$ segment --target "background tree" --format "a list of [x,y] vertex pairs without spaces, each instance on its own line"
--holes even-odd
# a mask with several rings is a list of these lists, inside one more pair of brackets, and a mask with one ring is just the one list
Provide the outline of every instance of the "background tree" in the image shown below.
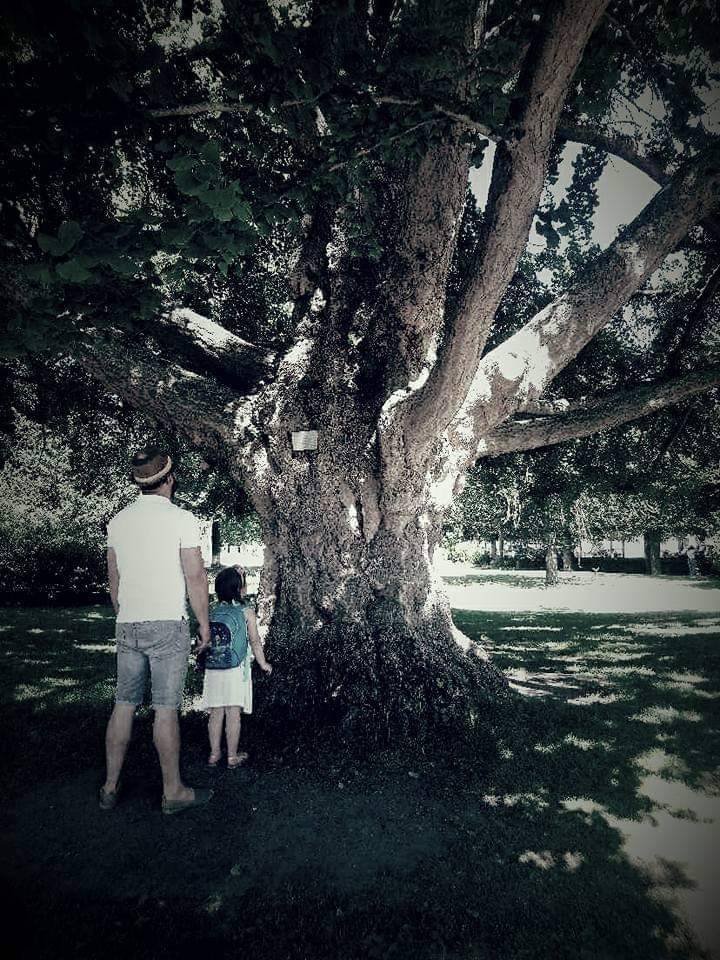
[[136,488],[130,481],[128,465],[134,450],[150,442],[162,442],[178,465],[179,487],[176,500],[213,524],[214,547],[258,538],[256,519],[249,503],[223,473],[210,470],[204,460],[175,436],[163,434],[154,423],[105,392],[69,359],[52,364],[16,363],[2,367],[9,386],[5,396],[13,416],[0,448],[0,489],[2,544],[0,551],[0,595],[5,601],[82,603],[107,593],[105,552],[107,523],[112,515],[136,497]]
[[[430,565],[445,511],[475,458],[552,444],[620,423],[712,387],[720,377],[717,364],[656,382],[617,382],[609,369],[594,377],[590,399],[568,396],[566,411],[542,405],[546,392],[686,238],[714,236],[720,174],[717,141],[703,117],[717,59],[717,13],[711,5],[563,0],[548,3],[420,2],[226,3],[179,9],[158,3],[24,5],[7,16],[4,31],[6,229],[7,353],[67,351],[111,392],[172,428],[247,492],[261,520],[266,547],[262,608],[280,678],[273,686],[280,717],[292,689],[294,716],[380,730],[422,728],[429,722],[473,718],[468,692],[499,688],[500,680],[480,656],[461,647]],[[623,156],[655,177],[663,188],[605,251],[592,250],[588,227],[606,154]],[[534,221],[555,277],[540,309],[499,312],[505,296],[523,284],[522,256]],[[469,172],[488,155],[488,140],[495,143],[487,202],[479,218],[468,203]],[[551,196],[562,144],[584,144],[564,204]],[[290,432],[318,428],[318,452],[293,455]],[[624,110],[636,125],[649,89],[655,118],[626,135]]]

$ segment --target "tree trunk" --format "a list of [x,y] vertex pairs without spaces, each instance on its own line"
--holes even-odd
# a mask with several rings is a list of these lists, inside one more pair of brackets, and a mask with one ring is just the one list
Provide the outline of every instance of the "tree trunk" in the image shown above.
[[213,520],[211,528],[211,542],[212,564],[219,564],[221,561],[222,542],[219,521]]
[[504,559],[504,538],[501,532],[498,536],[498,543],[499,557],[501,560]]
[[272,503],[263,510],[265,553],[260,592],[260,623],[267,627],[267,656],[283,666],[259,690],[258,707],[264,721],[280,731],[304,727],[315,737],[320,727],[361,739],[386,742],[395,735],[421,737],[444,727],[472,731],[482,718],[490,695],[495,699],[507,686],[480,646],[464,637],[453,625],[450,609],[431,564],[441,532],[440,519],[417,507],[423,500],[414,481],[395,497],[392,515],[383,513],[373,472],[357,470],[358,458],[325,449],[298,459],[272,483]]
[[572,570],[572,559],[573,559],[571,550],[568,546],[564,546],[562,550],[562,564],[563,570],[570,571]]
[[494,538],[490,540],[490,556],[491,564],[495,565],[497,559],[498,553],[497,548],[497,544]]
[[553,586],[559,584],[557,556],[556,544],[552,542],[546,547],[545,566],[545,586]]
[[660,546],[661,540],[661,531],[655,529],[645,530],[643,537],[646,566],[646,574],[653,576],[657,576],[661,574]]

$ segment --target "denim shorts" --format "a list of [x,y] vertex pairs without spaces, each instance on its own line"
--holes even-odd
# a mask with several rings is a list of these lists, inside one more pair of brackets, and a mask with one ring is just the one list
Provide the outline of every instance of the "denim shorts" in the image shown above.
[[117,679],[116,702],[121,704],[138,705],[143,702],[148,673],[151,678],[153,708],[177,708],[181,707],[191,645],[189,625],[185,620],[158,620],[160,621],[120,622],[116,624],[117,654]]

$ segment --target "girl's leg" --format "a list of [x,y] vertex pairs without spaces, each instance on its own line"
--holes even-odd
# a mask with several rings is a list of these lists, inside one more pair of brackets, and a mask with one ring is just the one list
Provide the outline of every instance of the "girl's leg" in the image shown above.
[[225,708],[221,707],[214,707],[209,710],[208,730],[210,745],[210,756],[208,761],[211,765],[215,765],[219,761],[221,754],[221,741],[223,721],[225,712]]
[[241,717],[239,706],[225,707],[225,714],[226,736],[228,755],[228,762],[229,766],[235,766],[247,759],[247,754],[238,754],[241,726]]

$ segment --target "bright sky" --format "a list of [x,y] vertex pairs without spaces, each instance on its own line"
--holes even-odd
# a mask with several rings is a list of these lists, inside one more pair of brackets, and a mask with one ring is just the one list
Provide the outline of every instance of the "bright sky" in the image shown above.
[[[593,240],[603,248],[607,247],[615,237],[621,225],[629,223],[643,208],[658,189],[658,185],[645,174],[624,160],[613,157],[607,164],[598,184],[599,202],[594,221]],[[486,203],[495,148],[494,144],[490,144],[485,155],[483,166],[472,170],[470,178],[471,186],[480,205],[484,208]],[[580,148],[577,144],[568,144],[564,152],[557,184],[552,192],[559,199],[568,187],[572,174],[572,163]],[[540,246],[544,244],[543,238],[532,229],[529,242]]]

